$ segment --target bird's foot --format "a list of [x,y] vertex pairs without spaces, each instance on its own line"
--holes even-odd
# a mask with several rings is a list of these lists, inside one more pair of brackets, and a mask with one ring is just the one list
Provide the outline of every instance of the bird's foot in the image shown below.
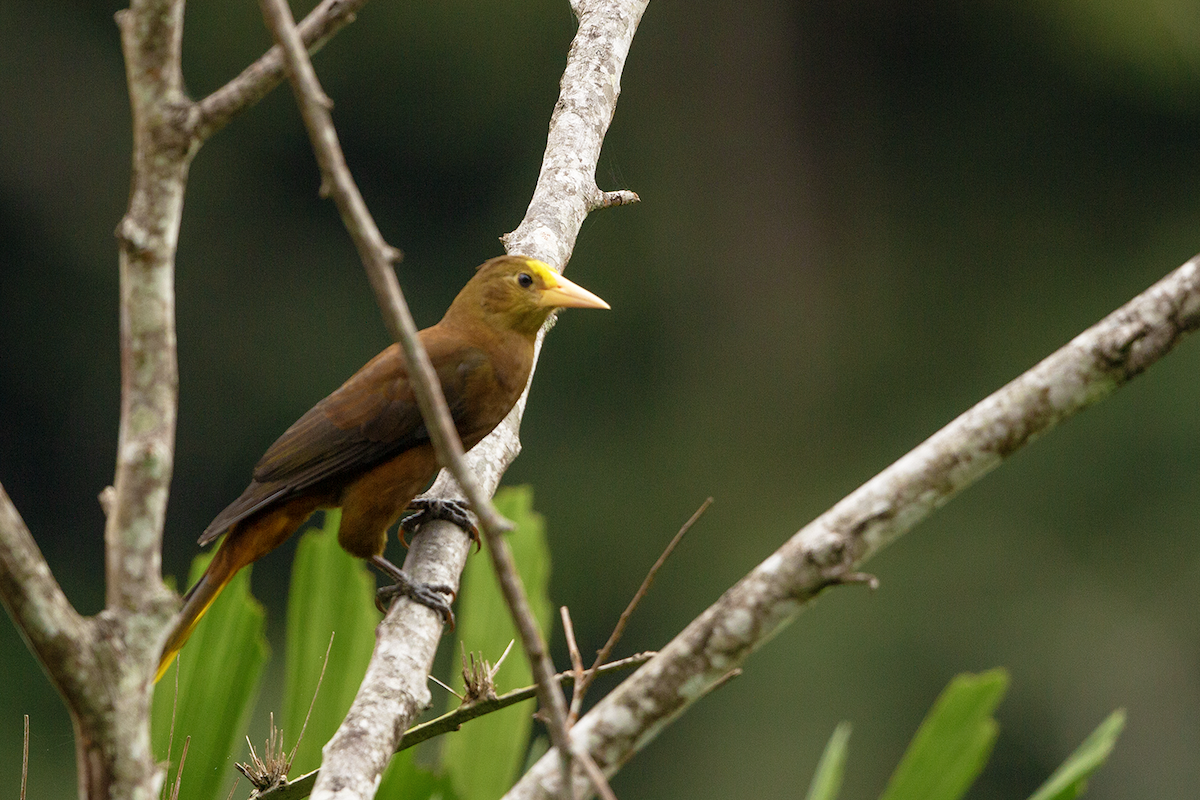
[[435,498],[419,498],[413,500],[405,510],[415,512],[402,520],[400,524],[402,538],[407,547],[407,534],[414,534],[420,526],[431,520],[440,519],[453,523],[462,529],[476,545],[477,551],[482,547],[479,530],[465,504],[455,500]]
[[381,556],[374,556],[369,560],[373,565],[396,582],[378,589],[376,595],[376,607],[385,614],[392,603],[397,597],[403,596],[436,612],[442,617],[443,623],[453,630],[455,626],[455,619],[450,603],[455,597],[455,592],[452,586],[444,584],[422,583],[413,580],[399,568]]

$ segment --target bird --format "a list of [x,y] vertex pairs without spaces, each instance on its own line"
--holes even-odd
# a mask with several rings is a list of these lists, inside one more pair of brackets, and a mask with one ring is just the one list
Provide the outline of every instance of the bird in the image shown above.
[[[462,507],[448,501],[412,501],[434,479],[440,465],[417,404],[405,356],[398,344],[390,345],[296,421],[270,446],[256,465],[249,486],[206,527],[198,542],[203,547],[225,535],[205,573],[183,596],[183,607],[164,645],[155,681],[161,678],[216,597],[239,570],[282,544],[318,509],[341,508],[338,542],[349,554],[368,561],[398,582],[381,590],[381,597],[404,594],[453,620],[445,595],[451,588],[416,583],[383,557],[389,528],[410,508],[424,518],[442,516],[471,529]],[[474,447],[506,417],[526,387],[533,362],[536,335],[550,315],[564,307],[610,309],[604,300],[560,275],[542,260],[506,254],[484,262],[457,295],[440,321],[418,333],[437,375],[464,450]]]

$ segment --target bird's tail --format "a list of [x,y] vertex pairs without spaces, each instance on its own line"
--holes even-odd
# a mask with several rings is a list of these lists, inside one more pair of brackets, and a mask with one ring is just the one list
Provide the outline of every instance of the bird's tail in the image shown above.
[[183,597],[183,607],[178,621],[164,647],[155,678],[155,683],[161,679],[204,615],[220,593],[236,573],[236,569],[222,569],[218,566],[226,561],[219,552],[202,577]]
[[[320,494],[304,494],[288,500],[244,520],[240,520],[227,531],[203,576],[184,596],[184,603],[179,619],[164,648],[155,680],[160,680],[172,661],[194,630],[197,624],[223,589],[242,568],[252,563],[282,543],[307,519],[326,497]],[[210,537],[206,534],[200,542],[206,543]]]

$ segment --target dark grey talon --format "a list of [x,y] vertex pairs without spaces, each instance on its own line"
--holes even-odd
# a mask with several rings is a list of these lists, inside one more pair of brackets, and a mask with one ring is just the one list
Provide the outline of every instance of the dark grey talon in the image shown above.
[[395,565],[380,556],[373,556],[369,561],[396,583],[381,587],[377,591],[375,600],[376,606],[382,613],[386,613],[392,602],[398,597],[402,596],[433,610],[441,616],[444,623],[453,631],[455,624],[455,619],[450,603],[456,597],[453,587],[443,584],[420,583],[413,580]]
[[412,514],[401,521],[400,526],[403,532],[402,536],[407,546],[407,537],[403,534],[413,534],[429,520],[440,519],[453,523],[462,529],[476,545],[478,551],[481,547],[480,534],[472,516],[464,504],[456,500],[433,498],[420,498],[412,501],[407,508]]

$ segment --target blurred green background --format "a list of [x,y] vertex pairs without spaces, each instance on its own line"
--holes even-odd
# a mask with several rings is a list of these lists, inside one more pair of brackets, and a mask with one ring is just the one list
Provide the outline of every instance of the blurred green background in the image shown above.
[[[571,608],[584,652],[595,651],[662,546],[707,494],[717,499],[640,609],[619,654],[657,647],[798,528],[947,421],[1200,250],[1200,7],[1192,0],[687,2],[653,0],[634,43],[597,176],[602,187],[639,191],[643,204],[593,214],[581,233],[568,274],[612,303],[611,313],[565,313],[543,353],[510,482],[531,482],[555,556],[552,597]],[[1024,797],[1114,707],[1128,707],[1129,725],[1089,797],[1194,797],[1200,762],[1200,343],[1187,340],[1173,356],[1113,398],[1031,447],[870,564],[882,588],[834,590],[748,663],[746,672],[668,729],[615,780],[620,797],[799,797],[836,722],[854,721],[845,797],[875,797],[931,701],[955,672],[1007,665],[1013,677],[995,757],[971,797]],[[115,229],[128,196],[129,122],[113,3],[0,0],[0,476],[69,596],[87,614],[102,606],[102,516],[95,496],[111,480],[119,403]],[[184,575],[202,527],[242,488],[257,457],[287,425],[388,342],[361,269],[331,204],[317,198],[318,175],[289,93],[280,89],[205,145],[192,167],[177,262],[181,411],[164,557],[165,571]],[[407,253],[398,271],[420,325],[433,323],[478,262],[501,251],[496,237],[516,226],[529,199],[574,22],[566,1],[396,3],[377,0],[316,59],[351,165],[387,238]],[[30,796],[68,796],[75,786],[70,721],[8,620],[0,623],[0,786],[19,781],[21,713],[32,715]],[[183,55],[190,93],[199,98],[233,76],[268,44],[254,2],[189,5]],[[253,581],[279,643],[290,546],[258,565]]]

